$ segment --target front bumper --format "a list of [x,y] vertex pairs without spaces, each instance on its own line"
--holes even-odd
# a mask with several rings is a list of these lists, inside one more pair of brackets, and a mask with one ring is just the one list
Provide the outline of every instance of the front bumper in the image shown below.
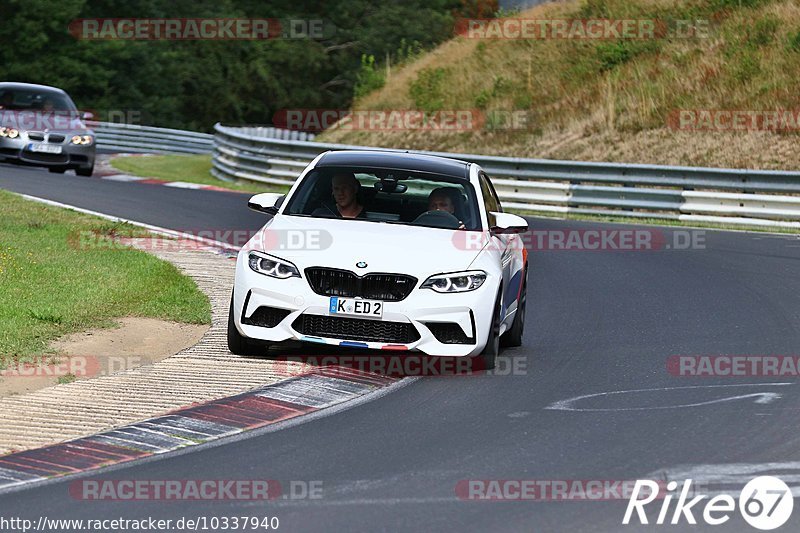
[[65,140],[61,142],[51,142],[45,143],[61,147],[61,154],[42,153],[29,150],[30,144],[43,142],[30,139],[27,131],[21,131],[17,138],[0,137],[0,161],[36,166],[76,168],[88,168],[94,165],[96,149],[95,144],[87,145],[74,145],[69,142],[71,134],[58,134],[64,136]]
[[[305,323],[330,325],[331,321],[343,320],[337,316],[328,321],[330,297],[317,294],[312,290],[305,278],[275,279],[252,271],[248,266],[247,259],[240,254],[237,264],[233,306],[234,324],[244,337],[270,342],[293,340],[329,345],[380,350],[419,351],[432,356],[474,356],[482,351],[488,337],[498,281],[490,275],[479,289],[467,293],[441,294],[428,289],[415,288],[407,298],[398,302],[384,302],[383,320],[357,318],[370,331],[385,331],[383,326],[396,326],[388,328],[394,331],[415,331],[410,342],[367,340],[350,335],[338,336],[306,330],[303,317],[310,315],[316,318]],[[272,328],[243,323],[252,322],[259,308],[269,308],[283,311],[272,315],[277,323]],[[435,329],[443,339],[442,331],[435,328],[446,323],[451,331],[456,323],[461,330],[461,343],[441,342],[434,333]]]

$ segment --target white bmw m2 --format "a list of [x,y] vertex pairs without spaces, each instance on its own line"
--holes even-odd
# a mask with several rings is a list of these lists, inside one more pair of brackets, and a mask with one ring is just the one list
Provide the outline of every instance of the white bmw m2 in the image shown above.
[[431,356],[481,356],[484,369],[494,367],[501,346],[521,346],[525,322],[527,255],[519,234],[528,231],[526,219],[503,211],[491,181],[479,165],[446,158],[402,152],[362,151],[335,151],[321,154],[305,169],[286,195],[263,193],[250,198],[249,207],[272,216],[239,253],[228,324],[228,346],[232,353],[244,355],[263,353],[270,344],[288,340],[378,350],[415,350]]

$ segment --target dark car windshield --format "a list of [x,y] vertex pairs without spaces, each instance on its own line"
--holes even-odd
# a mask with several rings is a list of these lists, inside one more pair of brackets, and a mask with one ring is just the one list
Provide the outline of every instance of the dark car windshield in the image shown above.
[[21,111],[33,111],[50,112],[55,111],[76,112],[75,106],[67,96],[59,92],[30,89],[4,89],[0,88],[0,109],[4,110]]
[[[461,178],[405,170],[331,167],[324,167],[310,171],[293,195],[283,214],[324,218],[352,218],[368,221],[434,227],[447,229],[480,230],[481,226],[475,193],[471,183]],[[334,197],[334,189],[350,189],[354,196],[353,202],[348,206],[341,205],[350,199],[348,195]]]

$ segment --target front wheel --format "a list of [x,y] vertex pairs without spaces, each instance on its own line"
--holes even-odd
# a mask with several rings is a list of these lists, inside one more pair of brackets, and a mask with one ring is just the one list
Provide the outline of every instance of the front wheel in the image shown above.
[[76,175],[86,177],[91,177],[93,173],[94,169],[94,165],[87,167],[80,167],[76,169],[75,170]]
[[229,314],[227,330],[227,342],[230,352],[236,355],[262,355],[266,352],[268,345],[251,340],[241,335],[236,327],[233,316],[234,309],[233,304],[233,296],[232,296],[229,310]]
[[487,342],[480,356],[483,365],[483,369],[488,370],[495,368],[500,350],[500,332],[501,310],[501,293],[498,293],[494,308],[491,326]]

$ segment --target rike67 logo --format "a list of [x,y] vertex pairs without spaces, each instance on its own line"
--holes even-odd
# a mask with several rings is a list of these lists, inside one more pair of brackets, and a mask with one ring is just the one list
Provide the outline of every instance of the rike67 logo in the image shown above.
[[[735,498],[728,494],[717,494],[701,504],[709,495],[702,494],[696,495],[690,499],[692,492],[692,479],[687,479],[677,494],[678,483],[674,480],[666,484],[666,494],[659,491],[659,483],[651,480],[636,480],[622,523],[626,525],[630,524],[635,512],[639,523],[644,525],[649,524],[645,507],[658,499],[662,500],[658,515],[654,523],[661,525],[668,523],[674,525],[681,523],[697,524],[696,512],[707,525],[721,525],[729,521],[737,506]],[[785,524],[790,517],[793,509],[793,496],[789,487],[781,479],[770,476],[760,476],[749,481],[742,490],[738,499],[738,511],[749,525],[760,530],[773,530]],[[677,500],[670,517],[672,502],[676,495]]]

